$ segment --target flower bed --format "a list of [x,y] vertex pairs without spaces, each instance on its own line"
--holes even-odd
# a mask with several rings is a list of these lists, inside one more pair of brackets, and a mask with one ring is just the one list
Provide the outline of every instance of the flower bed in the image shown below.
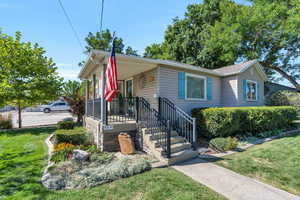
[[50,159],[49,157],[50,162],[47,167],[42,178],[42,183],[46,188],[55,190],[68,189],[92,187],[98,185],[134,175],[151,169],[151,158],[145,154],[138,154],[127,156],[105,152],[101,152],[96,146],[91,144],[89,140],[87,134],[83,128],[77,128],[69,130],[62,129],[55,132],[52,140],[47,139],[47,144],[50,150],[53,149],[53,151],[49,153]]

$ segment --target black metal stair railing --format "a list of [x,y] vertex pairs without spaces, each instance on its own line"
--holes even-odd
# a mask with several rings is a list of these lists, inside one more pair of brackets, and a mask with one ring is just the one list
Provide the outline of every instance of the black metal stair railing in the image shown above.
[[170,120],[170,123],[171,129],[177,131],[178,134],[183,137],[190,143],[191,143],[194,149],[198,148],[197,147],[196,123],[196,119],[194,118],[193,118],[177,106],[167,98],[163,97],[159,97],[158,106],[158,113],[159,111],[161,117],[166,120]]
[[171,135],[170,122],[167,120],[162,119],[159,112],[153,108],[152,109],[150,105],[144,98],[140,97],[139,96],[137,100],[138,104],[137,110],[138,110],[137,120],[142,127],[147,128],[148,134],[152,135],[150,136],[154,138],[155,138],[156,146],[162,148],[168,159],[169,158],[171,157]]

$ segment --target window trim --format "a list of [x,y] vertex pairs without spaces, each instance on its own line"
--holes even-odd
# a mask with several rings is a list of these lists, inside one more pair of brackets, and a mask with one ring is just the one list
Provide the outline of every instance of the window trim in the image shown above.
[[258,101],[258,91],[259,93],[258,89],[258,85],[257,81],[250,80],[246,80],[246,91],[248,87],[248,83],[254,83],[255,85],[255,91],[256,95],[255,93],[255,99],[249,99],[247,94],[247,90],[246,93],[246,100],[252,102]]
[[[188,100],[194,100],[207,101],[207,77],[199,75],[193,74],[185,73],[185,99]],[[204,81],[204,98],[188,98],[187,95],[187,79],[188,75],[190,77],[200,78],[198,79],[203,79]]]

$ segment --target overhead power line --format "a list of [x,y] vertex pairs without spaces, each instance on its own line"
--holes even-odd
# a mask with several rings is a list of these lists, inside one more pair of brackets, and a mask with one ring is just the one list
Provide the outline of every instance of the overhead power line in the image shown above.
[[71,20],[64,7],[61,1],[62,0],[58,0],[59,4],[62,9],[65,16],[74,34],[75,38],[76,38],[78,43],[82,50],[83,52],[84,50],[84,49],[82,45],[79,37],[73,25]]

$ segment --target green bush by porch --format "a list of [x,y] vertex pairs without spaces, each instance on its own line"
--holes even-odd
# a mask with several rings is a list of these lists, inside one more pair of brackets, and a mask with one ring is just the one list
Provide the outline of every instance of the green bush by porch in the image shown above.
[[82,145],[89,141],[88,140],[87,134],[84,128],[80,127],[75,127],[77,128],[67,130],[65,129],[60,129],[55,131],[55,136],[54,136],[56,145],[57,144],[62,143],[70,143],[74,145]]
[[266,131],[280,129],[287,129],[293,127],[293,120],[295,120],[297,115],[296,108],[289,106],[276,106],[272,107],[239,107],[217,108],[209,108],[205,109],[201,108],[193,109],[192,112],[192,116],[197,118],[197,130],[200,134],[205,136],[209,138],[222,137],[234,136],[239,135],[243,135],[247,134],[255,136],[260,133]]

